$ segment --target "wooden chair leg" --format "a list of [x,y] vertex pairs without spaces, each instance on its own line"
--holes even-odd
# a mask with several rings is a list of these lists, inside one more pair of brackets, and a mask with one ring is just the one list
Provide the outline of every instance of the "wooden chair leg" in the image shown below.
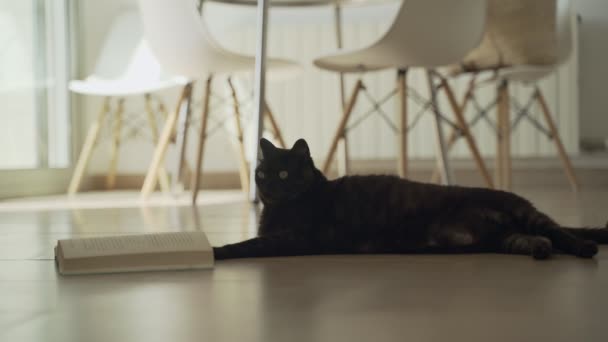
[[182,167],[182,177],[183,184],[187,184],[191,185],[193,184],[194,174],[193,170],[189,163],[187,159],[184,159],[184,161]]
[[482,175],[488,188],[494,188],[493,182],[479,151],[476,143],[469,129],[469,127],[457,102],[453,92],[450,86],[444,77],[438,76],[442,87],[445,92],[458,124],[463,133],[469,148],[473,156],[478,169]]
[[143,184],[141,192],[141,196],[143,200],[147,199],[156,186],[159,170],[164,161],[164,159],[167,148],[171,141],[172,134],[176,124],[179,111],[184,101],[190,93],[192,89],[192,84],[188,83],[183,89],[178,100],[175,110],[168,116],[161,134],[150,165]]
[[578,182],[573,168],[570,159],[567,154],[560,138],[559,133],[556,127],[544,97],[542,93],[538,87],[536,87],[534,95],[541,107],[543,115],[551,132],[551,136],[555,143],[567,177],[574,192],[578,192],[579,188]]
[[433,79],[433,74],[431,70],[427,70],[426,74],[429,87],[429,93],[431,94],[432,110],[434,115],[435,131],[436,139],[437,161],[438,167],[440,168],[442,183],[444,185],[452,185],[452,178],[451,171],[443,134],[443,129],[440,114],[439,116],[438,105],[435,86]]
[[211,74],[207,79],[205,86],[203,101],[203,106],[202,110],[199,137],[199,142],[197,150],[197,155],[196,164],[194,168],[194,179],[192,189],[192,204],[196,205],[199,189],[202,165],[204,154],[204,146],[206,138],[206,133],[207,125],[209,114],[209,104],[212,82],[213,77]]
[[511,159],[510,146],[511,142],[510,119],[510,99],[508,85],[508,81],[504,80],[498,86],[497,100],[498,98],[497,139],[496,168],[496,178],[497,188],[503,190],[511,190]]
[[[150,94],[144,94],[145,106],[145,110],[147,114],[148,124],[149,124],[153,143],[155,147],[159,141],[158,130],[158,126],[154,111],[152,107]],[[161,189],[163,192],[168,193],[170,192],[169,177],[166,169],[163,164],[159,169],[159,173],[158,177]]]
[[[160,100],[157,101],[159,101],[158,108],[159,109],[157,109],[164,121],[165,120],[166,121],[168,119],[169,115],[169,113],[167,112],[165,104]],[[174,136],[176,135],[175,128],[171,135],[171,142],[175,142],[176,137]]]
[[399,102],[399,119],[397,140],[398,146],[398,172],[399,176],[404,178],[407,177],[408,163],[408,127],[407,104],[407,69],[398,70],[397,75],[397,86]]
[[329,169],[335,153],[340,139],[345,133],[345,128],[347,124],[357,99],[360,90],[364,87],[362,81],[358,80],[354,88],[348,104],[345,109],[344,112],[333,139],[322,170],[324,174],[328,173]]
[[268,119],[273,134],[277,140],[281,148],[286,148],[286,145],[280,129],[277,123],[273,113],[270,108],[270,107],[266,101],[264,101],[265,111],[266,118]]
[[120,98],[117,103],[117,107],[114,113],[113,124],[113,131],[112,146],[109,169],[106,179],[106,189],[114,189],[116,181],[116,172],[119,155],[120,144],[121,142],[122,126],[124,106],[124,99]]
[[183,189],[184,166],[186,159],[186,151],[188,144],[188,136],[191,112],[192,96],[193,92],[191,92],[184,100],[185,105],[181,107],[175,131],[175,142],[178,153],[178,157],[173,166],[173,172],[175,176],[172,181],[173,188],[179,191]]
[[168,117],[168,115],[165,104],[161,101],[159,99],[158,110],[158,111],[163,119],[166,120]]
[[[349,144],[347,135],[343,134],[338,141],[337,152],[337,168],[339,176],[344,176],[350,173],[350,167]],[[334,27],[336,35],[336,46],[338,49],[342,48],[343,33],[342,20],[342,6],[336,2],[334,5]],[[341,72],[338,75],[341,110],[344,111],[347,105],[346,101],[345,80],[345,74]]]
[[337,159],[338,165],[337,163],[338,176],[344,176],[348,174],[350,170],[350,166],[349,147],[348,137],[345,133],[340,137],[337,148]]
[[[234,108],[233,112],[235,121],[237,136],[237,143],[239,163],[239,172],[242,191],[246,194],[250,193],[249,192],[249,171],[244,142],[243,129],[242,129],[240,109],[237,94],[230,77],[227,80],[231,93]],[[270,112],[266,103],[265,102],[265,107],[268,114]],[[272,114],[267,116],[268,118],[272,117]]]
[[[347,175],[350,171],[350,164],[349,149],[348,136],[344,133],[340,138],[338,144],[337,149],[338,157],[337,155],[338,163],[338,175],[343,176]],[[345,78],[343,73],[339,74],[340,93],[341,105],[343,111],[346,107],[345,98]]]
[[91,156],[98,139],[99,133],[107,114],[109,110],[109,99],[107,96],[103,101],[102,107],[95,121],[90,126],[84,143],[73,173],[68,189],[68,195],[74,195],[78,190],[81,184],[82,178],[88,165]]
[[[475,88],[476,74],[474,74],[469,82],[469,84],[462,103],[460,107],[460,111],[464,117],[466,112],[467,106],[471,99],[472,99]],[[449,152],[459,137],[459,133],[458,135],[459,130],[453,128],[447,140],[446,144],[446,148],[448,152]],[[438,183],[440,175],[439,170],[436,166],[430,180],[431,183]]]

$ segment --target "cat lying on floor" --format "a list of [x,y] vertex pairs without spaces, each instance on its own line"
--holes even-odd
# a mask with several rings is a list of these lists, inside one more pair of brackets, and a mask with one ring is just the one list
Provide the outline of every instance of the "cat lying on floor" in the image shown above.
[[393,176],[348,176],[329,181],[314,165],[307,143],[302,139],[298,140],[291,149],[279,149],[263,138],[260,143],[263,157],[256,171],[256,181],[264,207],[261,215],[258,237],[242,242],[214,248],[215,259],[327,254],[416,253],[479,253],[486,252],[530,255],[536,259],[548,259],[554,251],[591,259],[598,251],[597,243],[608,244],[608,228],[572,228],[562,227],[537,209],[528,201],[512,193],[487,189],[437,185],[415,182]]

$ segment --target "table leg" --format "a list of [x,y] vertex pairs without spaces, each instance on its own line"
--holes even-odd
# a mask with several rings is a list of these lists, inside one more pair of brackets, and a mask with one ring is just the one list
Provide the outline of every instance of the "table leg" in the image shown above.
[[499,84],[498,89],[497,132],[497,146],[496,167],[497,189],[509,191],[511,187],[511,170],[510,133],[510,116],[509,95],[508,82],[504,80]]
[[258,0],[258,11],[257,15],[258,21],[257,44],[255,62],[254,105],[255,105],[254,130],[253,144],[254,148],[254,156],[250,164],[250,182],[249,201],[256,203],[259,201],[257,190],[255,183],[255,170],[257,166],[258,157],[260,156],[259,141],[262,136],[263,130],[263,116],[265,108],[265,78],[266,56],[267,25],[269,0]]
[[[345,133],[338,142],[338,173],[340,177],[348,174],[350,169],[348,146],[348,137]],[[334,2],[334,25],[336,36],[336,45],[339,50],[343,47],[342,14],[340,2]],[[345,91],[345,80],[344,73],[339,73],[340,97],[340,103],[342,108],[342,112],[344,112],[346,106]]]

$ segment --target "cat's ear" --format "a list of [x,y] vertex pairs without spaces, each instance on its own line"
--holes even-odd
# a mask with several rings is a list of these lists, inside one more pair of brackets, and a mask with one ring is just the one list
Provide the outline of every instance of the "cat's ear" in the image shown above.
[[305,140],[303,139],[298,139],[290,150],[298,154],[306,156],[310,156],[310,153],[309,148]]
[[260,141],[261,155],[261,159],[264,159],[269,157],[273,155],[273,154],[276,150],[276,147],[268,140],[264,138],[263,137]]

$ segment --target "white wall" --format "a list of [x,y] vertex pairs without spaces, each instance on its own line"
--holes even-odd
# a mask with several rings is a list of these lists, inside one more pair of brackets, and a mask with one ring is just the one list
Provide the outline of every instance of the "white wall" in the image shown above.
[[582,22],[579,28],[580,48],[579,62],[580,70],[580,95],[581,117],[581,138],[587,138],[604,139],[608,138],[608,98],[607,94],[608,66],[608,0],[575,0],[575,6],[582,18]]

